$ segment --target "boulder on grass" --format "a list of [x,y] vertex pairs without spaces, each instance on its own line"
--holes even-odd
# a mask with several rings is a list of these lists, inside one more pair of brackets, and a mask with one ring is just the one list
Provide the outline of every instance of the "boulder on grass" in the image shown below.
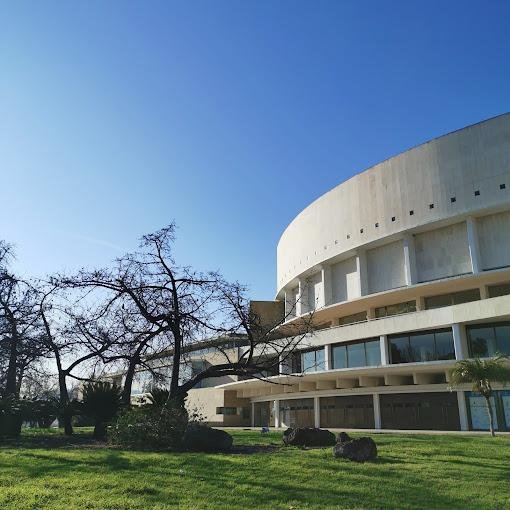
[[377,447],[374,441],[368,437],[363,437],[358,439],[354,439],[346,442],[338,442],[333,448],[333,453],[335,458],[345,458],[357,462],[363,462],[377,459]]
[[328,430],[317,428],[288,428],[283,434],[283,441],[286,445],[301,446],[330,446],[335,444],[335,437],[333,433]]
[[211,452],[226,451],[230,449],[233,443],[233,437],[225,431],[212,428],[205,425],[190,425],[186,430],[183,439],[183,445],[186,450],[194,451]]
[[352,438],[345,432],[340,432],[337,437],[337,443],[344,443],[352,440]]

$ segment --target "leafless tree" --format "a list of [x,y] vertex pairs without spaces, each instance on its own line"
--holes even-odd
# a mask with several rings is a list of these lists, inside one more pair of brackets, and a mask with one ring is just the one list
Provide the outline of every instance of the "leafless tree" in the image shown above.
[[[262,377],[267,370],[278,371],[281,362],[290,357],[311,330],[313,322],[310,318],[288,326],[284,337],[279,329],[286,319],[284,311],[274,320],[268,322],[253,310],[245,296],[246,290],[242,285],[226,282],[218,272],[201,273],[184,266],[176,265],[171,248],[175,239],[175,227],[173,223],[159,231],[142,237],[139,251],[125,255],[117,260],[113,268],[90,271],[83,270],[73,277],[63,277],[60,281],[69,288],[80,288],[106,292],[108,297],[101,313],[106,313],[113,307],[124,311],[123,324],[130,333],[124,337],[125,343],[120,352],[105,357],[105,361],[124,359],[127,363],[126,381],[124,387],[124,399],[129,400],[134,373],[149,356],[154,357],[159,353],[166,353],[171,359],[171,370],[169,388],[170,398],[183,404],[189,390],[204,379],[226,375],[255,376]],[[181,367],[190,348],[198,339],[241,332],[247,335],[248,347],[239,359],[231,359],[225,349],[225,362],[212,365],[184,380],[181,373]],[[217,350],[222,351],[220,342]]]

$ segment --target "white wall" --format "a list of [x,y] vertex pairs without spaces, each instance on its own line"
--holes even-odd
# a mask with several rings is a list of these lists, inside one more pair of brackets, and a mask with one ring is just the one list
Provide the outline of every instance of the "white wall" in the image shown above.
[[416,262],[418,279],[419,282],[429,281],[445,277],[468,273],[471,272],[471,262],[467,239],[467,231],[465,222],[463,222],[415,235],[414,239],[415,243]]
[[510,265],[510,212],[503,212],[505,213],[494,214],[478,218],[477,222],[482,269],[491,269]]
[[[314,266],[328,263],[353,251],[390,236],[400,235],[407,231],[428,225],[432,228],[434,223],[459,217],[459,221],[467,215],[479,216],[478,212],[510,204],[510,114],[505,114],[437,138],[387,160],[353,177],[322,196],[302,211],[290,224],[281,236],[277,250],[277,287],[279,291]],[[506,183],[506,188],[500,189],[502,183]]]
[[403,286],[406,284],[405,277],[405,266],[403,245],[402,241],[398,241],[366,251],[368,270],[368,280],[369,294]]
[[331,266],[332,292],[332,298],[334,303],[341,302],[361,296],[360,295],[359,280],[356,269],[356,258],[352,257]]
[[311,276],[307,279],[308,291],[308,311],[314,310],[320,308],[324,306],[323,291],[322,273],[320,272]]

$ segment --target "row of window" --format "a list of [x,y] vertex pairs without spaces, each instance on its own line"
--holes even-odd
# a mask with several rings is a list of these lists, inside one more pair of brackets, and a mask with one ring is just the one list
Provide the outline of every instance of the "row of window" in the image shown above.
[[[480,300],[480,289],[476,288],[457,292],[425,297],[424,300],[425,309],[433,309]],[[381,318],[413,312],[416,312],[416,301],[413,300],[375,308],[375,318]],[[347,325],[367,321],[367,312],[365,311],[339,318],[339,325]],[[490,298],[497,297],[510,294],[510,284],[493,285],[488,287],[488,294]]]
[[[451,328],[423,331],[388,336],[389,362],[394,364],[424,362],[442,360],[455,360],[453,333]],[[467,327],[467,334],[470,356],[475,357],[483,357],[492,356],[498,353],[510,355],[510,322],[475,325]],[[331,364],[333,369],[350,368],[370,366],[377,366],[381,364],[381,350],[379,337],[366,340],[332,345],[331,350]],[[320,348],[301,352],[296,356],[292,368],[293,373],[304,372],[311,372],[325,370],[325,348]]]
[[[499,186],[500,191],[501,190],[505,190],[506,188],[506,184],[502,182]],[[435,208],[435,204],[433,203],[429,203],[427,207],[431,210]],[[456,203],[456,196],[451,196],[450,199],[450,203]],[[480,190],[474,190],[473,194],[477,197],[480,196]],[[391,218],[391,222],[395,222],[396,220],[396,216],[392,216]],[[414,210],[409,210],[409,215],[412,216],[414,215]],[[379,222],[375,222],[374,226],[377,228],[379,227]],[[364,227],[360,229],[360,234],[364,234]],[[350,239],[351,235],[347,233],[346,238]],[[335,241],[335,244],[337,244],[337,241]]]

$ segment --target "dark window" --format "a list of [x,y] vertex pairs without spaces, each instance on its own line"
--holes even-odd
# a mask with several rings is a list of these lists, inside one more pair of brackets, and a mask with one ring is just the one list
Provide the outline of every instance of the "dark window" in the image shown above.
[[375,223],[375,226],[376,228],[379,227],[379,223]]
[[489,294],[489,297],[497,297],[510,294],[510,283],[506,284],[503,284],[499,285],[489,286],[488,290]]
[[426,297],[424,301],[425,301],[425,309],[433,309],[442,307],[447,306],[480,300],[480,293],[479,289],[469,289],[471,290],[462,291],[454,293],[435,296]]
[[375,314],[376,318],[388,317],[389,316],[407,313],[416,311],[416,301],[409,301],[407,302],[399,303],[391,305],[380,307],[375,309]]
[[412,210],[410,210],[409,213],[411,216],[414,215],[414,211]]
[[394,215],[391,219],[392,223],[393,222],[397,219],[396,218]]
[[237,408],[235,407],[217,407],[216,410],[216,414],[225,415],[236,415],[237,413]]
[[429,205],[429,209],[433,209],[434,208],[434,204],[432,203],[430,204]]
[[499,188],[501,189],[499,190],[502,190],[506,188],[506,184],[502,183],[504,184],[500,184]]
[[451,197],[451,199],[450,197],[451,203],[455,203],[456,201],[456,197]]
[[451,329],[418,332],[406,335],[391,336],[389,340],[391,363],[423,362],[436,360],[455,359],[455,354],[453,340],[453,335]]
[[478,190],[477,189],[474,193],[475,196],[479,196],[480,195],[480,191]]
[[347,368],[367,366],[375,366],[380,365],[381,361],[380,356],[380,340],[378,339],[363,341],[337,345],[332,346],[332,354],[333,368],[337,369],[342,368]]
[[506,355],[510,355],[510,323],[506,323],[486,324],[469,326],[467,329],[470,355],[474,357],[484,357],[493,356],[498,352]]
[[339,325],[346,325],[356,323],[363,322],[367,320],[367,315],[366,310],[365,312],[361,312],[347,316],[346,316],[339,318]]
[[360,233],[362,234],[363,233],[363,229],[360,229]]
[[346,238],[347,236],[347,239],[350,239],[350,234],[347,234]]

